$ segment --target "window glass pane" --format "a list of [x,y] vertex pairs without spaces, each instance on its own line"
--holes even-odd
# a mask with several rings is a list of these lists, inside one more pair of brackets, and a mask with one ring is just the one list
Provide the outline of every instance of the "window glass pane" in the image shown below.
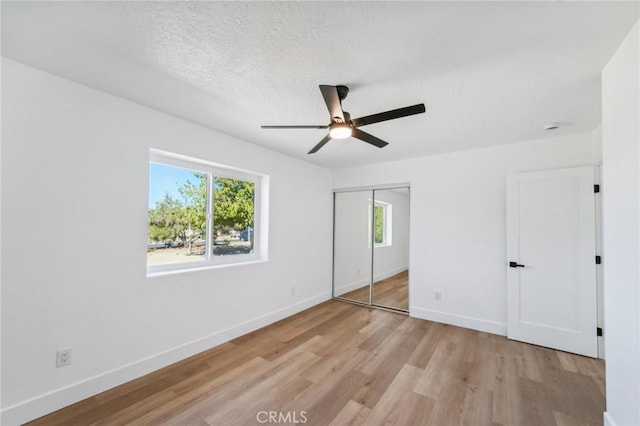
[[384,229],[385,225],[384,220],[384,207],[376,204],[374,214],[375,212],[375,222],[374,237],[374,241],[376,244],[380,244],[384,243]]
[[206,203],[208,174],[200,171],[151,162],[150,166],[148,212],[148,238],[147,265],[156,265],[200,261],[205,259],[206,213]]
[[212,238],[214,246],[213,251],[213,256],[223,256],[253,253],[254,232],[255,187],[254,183],[235,179],[216,177],[214,181],[213,214],[213,233]]

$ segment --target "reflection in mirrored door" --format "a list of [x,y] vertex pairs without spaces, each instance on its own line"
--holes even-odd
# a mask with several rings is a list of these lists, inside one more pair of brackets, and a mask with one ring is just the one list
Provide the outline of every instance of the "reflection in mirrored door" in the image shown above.
[[409,188],[405,187],[347,191],[334,193],[334,248],[333,293],[334,297],[365,304],[408,312],[409,224]]
[[372,254],[369,242],[371,231],[367,219],[370,215],[370,206],[373,192],[369,191],[339,192],[334,194],[334,264],[333,291],[334,297],[339,297],[366,304],[371,304],[370,291],[372,264]]
[[373,267],[372,304],[402,310],[408,310],[409,231],[409,187],[378,190],[374,190],[373,225],[372,237],[374,246],[373,251]]

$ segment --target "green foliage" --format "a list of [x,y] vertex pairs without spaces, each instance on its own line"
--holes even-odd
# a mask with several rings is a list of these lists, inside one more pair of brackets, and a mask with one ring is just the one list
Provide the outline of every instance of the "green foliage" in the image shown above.
[[241,230],[253,225],[254,213],[254,183],[226,178],[216,178],[214,189],[214,223],[216,230],[230,229]]
[[197,180],[196,184],[189,180],[177,189],[183,198],[183,206],[181,210],[181,222],[189,226],[196,238],[204,235],[206,231],[206,205],[207,183],[207,174],[200,172],[194,172],[194,176]]
[[375,228],[374,229],[374,240],[376,244],[380,244],[384,243],[384,206],[375,205],[374,217],[375,221],[374,224]]
[[[206,230],[207,192],[207,173],[194,172],[194,181],[189,180],[177,188],[182,199],[176,199],[167,194],[164,199],[149,210],[148,236],[149,241],[166,242],[177,240],[187,243],[189,236],[193,239],[204,237]],[[216,178],[214,184],[213,205],[214,219],[214,233],[220,234],[231,229],[240,230],[254,226],[254,198],[255,190],[254,183],[225,178]]]
[[163,242],[174,240],[184,231],[181,221],[182,211],[182,205],[180,201],[173,198],[167,193],[161,202],[157,202],[155,207],[149,211],[149,224],[148,228],[149,240]]

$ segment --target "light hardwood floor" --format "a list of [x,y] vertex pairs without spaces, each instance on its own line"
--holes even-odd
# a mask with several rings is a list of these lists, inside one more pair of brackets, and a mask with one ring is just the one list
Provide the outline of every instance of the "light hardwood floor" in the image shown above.
[[254,425],[266,419],[264,411],[275,411],[307,425],[387,424],[400,425],[601,425],[604,406],[604,367],[601,361],[508,340],[504,337],[412,318],[405,315],[363,307],[337,301],[329,301],[294,316],[34,421],[32,425]]
[[[373,286],[373,304],[396,308],[399,309],[408,310],[408,271],[404,271],[393,276],[377,282]],[[341,297],[358,301],[369,304],[369,286],[361,288],[339,296]]]

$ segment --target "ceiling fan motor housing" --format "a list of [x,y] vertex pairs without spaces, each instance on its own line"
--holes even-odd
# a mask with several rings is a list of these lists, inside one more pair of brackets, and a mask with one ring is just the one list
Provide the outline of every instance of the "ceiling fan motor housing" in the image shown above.
[[341,85],[336,86],[336,87],[340,101],[344,100],[347,96],[349,92],[349,88],[347,86]]

